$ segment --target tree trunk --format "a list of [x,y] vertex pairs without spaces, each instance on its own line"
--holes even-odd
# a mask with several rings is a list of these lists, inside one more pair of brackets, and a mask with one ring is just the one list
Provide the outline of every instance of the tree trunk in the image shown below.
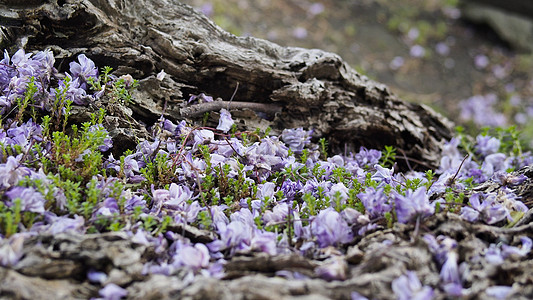
[[[170,0],[143,0],[21,1],[5,1],[0,8],[0,20],[3,25],[2,46],[13,48],[23,47],[27,50],[41,50],[49,46],[57,56],[71,62],[77,54],[84,53],[99,66],[111,66],[120,74],[129,73],[141,81],[132,110],[136,118],[148,124],[154,123],[162,114],[173,120],[188,119],[201,120],[203,115],[195,112],[210,109],[205,107],[186,107],[189,94],[205,93],[228,101],[236,90],[231,106],[233,115],[242,130],[269,126],[278,132],[285,128],[303,127],[314,130],[314,138],[327,137],[332,151],[358,150],[359,146],[378,149],[390,144],[401,150],[400,163],[413,168],[438,164],[442,143],[451,137],[451,123],[425,106],[403,101],[391,93],[385,85],[377,83],[356,72],[337,55],[323,51],[280,46],[264,40],[248,37],[237,37],[224,31],[204,16],[186,5]],[[161,83],[154,76],[162,70],[169,75]],[[64,63],[59,65],[64,69],[69,65]]]

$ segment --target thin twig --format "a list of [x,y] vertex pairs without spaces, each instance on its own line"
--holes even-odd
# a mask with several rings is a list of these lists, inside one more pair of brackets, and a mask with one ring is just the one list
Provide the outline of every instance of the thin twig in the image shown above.
[[251,109],[251,110],[263,112],[271,114],[281,111],[282,107],[276,104],[271,104],[251,102],[242,102],[220,101],[213,101],[211,102],[205,102],[182,108],[180,111],[181,117],[192,117],[196,116],[201,115],[206,112],[217,111],[223,108],[230,109]]

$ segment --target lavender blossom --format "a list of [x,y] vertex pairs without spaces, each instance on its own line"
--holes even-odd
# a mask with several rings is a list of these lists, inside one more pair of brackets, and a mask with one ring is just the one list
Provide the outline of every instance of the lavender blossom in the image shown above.
[[115,198],[110,197],[105,199],[98,209],[95,211],[94,215],[97,216],[101,215],[104,216],[111,216],[114,214],[119,213],[119,207],[117,202]]
[[504,186],[516,186],[521,184],[526,180],[529,178],[524,174],[516,175],[511,174],[504,171],[496,171],[491,178],[494,181]]
[[[461,207],[461,217],[466,220],[470,222],[475,222],[479,219],[483,220],[488,224],[493,224],[498,222],[506,218],[506,217],[510,218],[510,215],[507,209],[496,201],[496,194],[490,194],[486,195],[481,193],[475,193],[469,199],[471,207]],[[481,200],[482,198],[485,198],[482,203]]]
[[508,299],[509,294],[513,291],[511,286],[491,286],[486,289],[485,292],[487,296],[497,299]]
[[375,164],[374,167],[377,171],[372,175],[371,179],[379,183],[379,187],[381,187],[387,184],[393,186],[395,185],[393,175],[393,169],[388,169],[383,167],[378,164]]
[[499,139],[489,136],[478,135],[476,138],[476,144],[475,148],[477,152],[481,154],[484,157],[491,154],[497,153],[500,147],[501,143]]
[[72,62],[69,64],[71,73],[73,78],[80,78],[81,82],[80,88],[87,90],[86,82],[88,82],[88,79],[91,78],[97,79],[98,75],[98,71],[93,61],[85,56],[83,53],[78,56],[78,62]]
[[497,99],[496,95],[492,94],[486,95],[476,95],[466,100],[461,101],[459,104],[461,108],[461,113],[460,118],[464,120],[473,120],[477,125],[484,126],[503,126],[507,123],[505,116],[501,113],[496,112],[493,106],[497,103]]
[[318,214],[311,224],[311,230],[313,234],[317,238],[318,244],[321,248],[334,245],[351,242],[353,236],[352,231],[346,222],[339,213],[332,208],[329,207]]
[[51,212],[44,212],[46,222],[49,224],[46,232],[50,233],[53,235],[66,232],[85,233],[85,221],[83,217],[76,215],[71,218],[67,216],[57,216]]
[[379,163],[379,161],[382,155],[382,152],[377,150],[373,149],[368,150],[368,149],[364,147],[360,147],[360,151],[355,155],[355,160],[357,161],[358,165],[362,167],[369,166],[373,166]]
[[27,168],[22,166],[20,161],[22,158],[22,153],[16,157],[9,156],[5,164],[0,164],[0,188],[8,188],[12,186],[17,184],[19,180],[20,180],[25,176],[30,175],[31,171]]
[[104,283],[107,279],[108,277],[106,273],[99,271],[93,270],[95,269],[90,269],[87,273],[87,278],[90,282],[94,283],[98,283],[100,284]]
[[178,248],[173,258],[173,266],[176,267],[184,266],[189,268],[195,271],[199,271],[200,269],[208,267],[210,258],[209,251],[207,247],[204,244],[198,243],[194,245],[184,245]]
[[20,233],[16,233],[8,239],[2,239],[0,236],[0,265],[6,267],[10,267],[16,265],[22,256],[23,254],[23,246],[25,238],[24,234]]
[[281,136],[282,140],[290,147],[290,149],[296,153],[300,153],[306,145],[310,144],[311,137],[313,130],[306,131],[302,128],[296,128],[294,129],[283,129]]
[[40,193],[31,187],[27,188],[25,187],[17,186],[5,193],[12,201],[11,206],[16,199],[20,199],[21,203],[21,211],[26,211],[35,212],[41,214],[45,212],[44,206],[46,201],[41,193]]
[[345,259],[341,256],[333,256],[333,257],[325,261],[319,266],[315,268],[315,272],[319,277],[329,281],[334,280],[345,280],[348,266]]
[[462,292],[462,286],[461,279],[457,263],[457,255],[453,250],[447,254],[447,258],[445,262],[442,266],[440,273],[440,277],[446,291],[448,295],[457,297],[461,296]]
[[128,295],[128,291],[113,283],[109,283],[103,288],[99,291],[99,295],[105,300],[118,300]]
[[429,300],[433,298],[434,293],[431,287],[427,286],[423,286],[414,271],[407,271],[405,275],[400,276],[392,281],[392,289],[398,300],[410,300],[414,299],[423,300]]
[[230,112],[223,108],[220,111],[220,117],[218,125],[215,129],[220,130],[226,133],[230,130],[235,122],[233,120]]
[[434,212],[434,207],[429,203],[429,199],[425,189],[425,187],[419,187],[416,191],[408,190],[407,191],[405,196],[395,193],[395,199],[398,222],[402,223],[406,223],[418,216],[423,217],[431,216]]
[[281,189],[283,192],[284,196],[287,201],[292,201],[297,194],[301,193],[301,189],[303,188],[303,184],[299,181],[294,182],[290,179],[286,179],[282,184]]
[[272,211],[268,210],[264,212],[263,216],[263,220],[267,226],[278,224],[281,222],[284,222],[289,214],[289,205],[286,203],[280,203],[273,207]]
[[532,239],[526,236],[524,236],[520,238],[522,244],[521,248],[513,246],[506,245],[502,245],[502,255],[503,257],[507,257],[513,255],[515,255],[521,257],[527,256],[531,251],[533,244],[533,243]]
[[191,102],[196,100],[200,103],[207,102],[211,102],[213,101],[213,97],[205,95],[204,93],[200,93],[199,95],[191,95],[188,101],[188,103],[192,103]]
[[391,207],[388,203],[388,197],[384,192],[382,188],[375,189],[372,187],[368,187],[365,191],[358,194],[357,196],[361,201],[370,217],[374,218],[382,216],[385,213],[390,211]]

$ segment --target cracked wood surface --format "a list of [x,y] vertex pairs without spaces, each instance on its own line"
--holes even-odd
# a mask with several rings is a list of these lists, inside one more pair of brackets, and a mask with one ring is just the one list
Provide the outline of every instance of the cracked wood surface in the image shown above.
[[[276,134],[284,128],[302,127],[314,130],[314,138],[327,137],[333,152],[357,151],[362,146],[381,149],[386,145],[392,145],[404,151],[406,159],[399,160],[400,165],[421,168],[417,161],[433,166],[438,165],[442,143],[451,137],[452,123],[423,105],[402,101],[384,85],[373,81],[355,71],[337,55],[320,50],[285,47],[263,40],[250,37],[237,37],[224,31],[204,16],[187,6],[171,0],[125,0],[35,1],[5,1],[0,7],[0,19],[3,26],[1,44],[14,50],[21,46],[29,50],[40,50],[49,47],[54,51],[62,69],[79,54],[84,53],[99,66],[111,66],[120,74],[129,73],[140,80],[140,88],[134,95],[133,116],[147,124],[153,124],[162,114],[173,120],[184,119],[201,120],[202,116],[187,113],[192,107],[186,107],[189,95],[203,93],[228,101],[239,84],[233,102],[253,103],[275,113],[273,117],[266,117],[253,107],[236,104],[232,112],[240,130],[271,126]],[[163,68],[168,75],[163,81],[156,80],[156,74]],[[217,124],[212,116],[210,124]]]

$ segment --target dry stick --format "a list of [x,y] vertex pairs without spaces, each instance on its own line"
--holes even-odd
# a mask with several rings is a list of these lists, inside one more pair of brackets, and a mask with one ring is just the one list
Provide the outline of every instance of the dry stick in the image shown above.
[[282,110],[282,106],[275,104],[271,104],[251,102],[242,102],[220,101],[211,101],[213,102],[208,102],[196,104],[191,106],[185,107],[180,110],[181,117],[192,117],[200,115],[206,112],[217,111],[223,108],[230,109],[249,109],[262,112],[273,114]]

